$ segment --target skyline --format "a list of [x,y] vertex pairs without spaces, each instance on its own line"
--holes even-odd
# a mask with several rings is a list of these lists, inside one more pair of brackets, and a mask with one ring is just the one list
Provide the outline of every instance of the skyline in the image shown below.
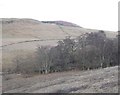
[[90,0],[92,1],[88,0],[58,0],[60,1],[54,0],[28,0],[18,0],[1,0],[0,5],[0,10],[2,14],[0,14],[0,18],[28,18],[35,19],[41,21],[53,21],[60,20],[74,23],[82,27],[86,28],[103,30],[116,31],[118,30],[118,1],[120,0]]

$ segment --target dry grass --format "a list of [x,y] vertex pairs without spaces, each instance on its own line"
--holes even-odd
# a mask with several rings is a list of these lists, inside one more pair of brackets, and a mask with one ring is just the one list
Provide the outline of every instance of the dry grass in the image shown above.
[[[22,76],[20,75],[6,75],[9,76],[9,80],[4,80],[3,81],[3,90],[4,92],[15,93],[15,92],[20,93],[117,93],[118,91],[118,67],[116,66],[114,67],[110,67],[103,69],[94,70],[88,71],[72,71],[68,72],[56,73],[44,75],[37,75],[32,77],[26,78],[22,78]],[[4,77],[2,78],[4,79]]]
[[[12,43],[20,42],[21,41],[41,39],[41,40],[52,39],[64,39],[65,37],[71,35],[69,36],[75,37],[87,32],[97,32],[98,30],[82,28],[78,27],[61,26],[59,26],[55,24],[48,24],[39,22],[39,23],[34,22],[34,20],[28,21],[30,20],[25,19],[24,20],[20,20],[16,22],[8,24],[4,23],[3,22],[2,28],[3,32],[2,30],[3,43],[4,45]],[[112,32],[106,31],[107,36],[110,37],[115,37],[116,33],[117,32]],[[4,19],[3,20],[4,22]]]

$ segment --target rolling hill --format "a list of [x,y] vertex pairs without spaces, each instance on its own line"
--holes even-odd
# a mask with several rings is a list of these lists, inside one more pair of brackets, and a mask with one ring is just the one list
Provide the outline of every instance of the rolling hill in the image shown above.
[[[0,56],[1,60],[0,64],[3,70],[7,69],[9,72],[9,68],[13,68],[16,67],[16,63],[14,61],[15,57],[18,56],[34,55],[35,51],[38,46],[55,46],[59,40],[62,40],[69,36],[69,37],[74,38],[75,38],[86,33],[94,32],[98,32],[100,30],[90,29],[84,28],[73,23],[68,22],[64,21],[40,21],[32,19],[27,19],[7,18],[3,18],[0,22],[2,26],[0,30],[1,33],[2,31],[2,44],[0,44]],[[55,73],[44,75],[38,75],[33,77],[27,78],[25,78],[21,75],[17,75],[12,74],[4,76],[3,77],[3,91],[12,93],[16,92],[20,92],[42,93],[46,92],[51,93],[51,92],[60,93],[62,92],[67,93],[77,93],[81,92],[85,93],[90,92],[97,93],[101,92],[112,93],[117,93],[118,91],[118,84],[117,86],[118,80],[118,66],[114,66],[116,67],[110,67],[102,69],[86,71],[72,71],[61,73]],[[112,31],[103,31],[105,32],[107,37],[112,39],[116,37],[117,33],[118,32]]]
[[[40,21],[32,19],[26,19],[8,18],[3,18],[2,21],[0,21],[2,24],[2,44],[0,47],[0,52],[2,52],[2,56],[0,56],[0,58],[2,58],[3,68],[11,67],[15,66],[10,64],[14,64],[13,63],[14,56],[15,57],[19,55],[27,55],[31,54],[35,51],[38,46],[44,46],[46,45],[55,46],[59,40],[62,40],[69,36],[72,38],[75,38],[83,34],[91,32],[96,32],[100,30],[90,29],[84,28],[75,24],[69,22],[63,21]],[[113,31],[105,31],[107,37],[112,38],[114,38],[117,34],[117,32]]]
[[[71,22],[59,21],[39,21],[31,19],[2,19],[2,35],[3,41],[2,46],[6,46],[14,43],[27,41],[36,40],[44,41],[44,43],[49,44],[49,43],[45,41],[50,41],[54,43],[56,39],[57,40],[61,40],[65,38],[67,36],[71,36],[72,38],[82,35],[84,33],[92,32],[96,32],[99,30],[91,29],[83,28],[75,24],[69,23]],[[106,35],[111,38],[115,37],[117,33],[118,32],[106,31],[105,30]],[[40,44],[43,45],[43,43]],[[52,45],[51,42],[50,45]]]

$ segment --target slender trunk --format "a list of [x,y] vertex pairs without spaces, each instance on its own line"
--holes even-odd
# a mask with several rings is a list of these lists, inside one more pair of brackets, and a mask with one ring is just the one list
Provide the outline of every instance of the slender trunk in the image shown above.
[[46,59],[45,68],[45,74],[49,73],[48,72],[48,64]]
[[45,71],[45,74],[49,73],[48,72],[47,68]]
[[103,67],[103,63],[101,61],[101,69]]

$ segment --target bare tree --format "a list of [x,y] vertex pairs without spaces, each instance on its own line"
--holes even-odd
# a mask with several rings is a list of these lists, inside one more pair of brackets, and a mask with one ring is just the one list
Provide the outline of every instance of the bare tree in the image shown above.
[[40,46],[42,47],[38,47],[37,54],[37,61],[39,69],[39,73],[48,73],[50,69],[50,61],[51,63],[49,55],[50,47],[48,46],[43,47],[45,46]]

